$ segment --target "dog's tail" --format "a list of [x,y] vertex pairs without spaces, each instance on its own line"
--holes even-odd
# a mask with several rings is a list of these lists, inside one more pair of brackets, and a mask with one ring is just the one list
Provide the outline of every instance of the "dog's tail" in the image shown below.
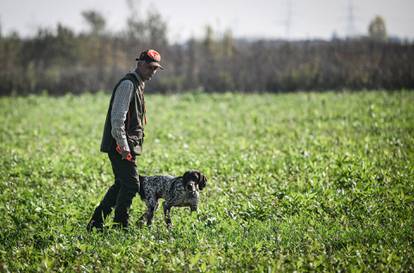
[[144,183],[145,177],[140,175],[139,176],[139,194],[141,199],[144,200],[145,200],[144,184],[146,183]]

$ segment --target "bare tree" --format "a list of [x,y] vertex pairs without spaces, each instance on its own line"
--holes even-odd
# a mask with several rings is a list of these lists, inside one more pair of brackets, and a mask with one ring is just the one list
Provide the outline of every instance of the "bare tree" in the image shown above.
[[106,22],[103,16],[97,11],[91,10],[87,10],[89,11],[84,11],[82,12],[82,16],[89,26],[91,34],[98,35],[102,33],[105,27]]

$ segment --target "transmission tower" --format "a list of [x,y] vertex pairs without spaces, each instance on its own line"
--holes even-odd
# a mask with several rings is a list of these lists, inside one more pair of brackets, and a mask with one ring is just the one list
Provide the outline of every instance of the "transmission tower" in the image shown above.
[[286,39],[288,39],[290,38],[290,34],[292,21],[292,0],[287,0],[287,14],[285,24],[285,33]]
[[348,0],[347,15],[347,22],[346,33],[347,37],[352,37],[356,35],[355,20],[354,12],[354,8],[352,0]]

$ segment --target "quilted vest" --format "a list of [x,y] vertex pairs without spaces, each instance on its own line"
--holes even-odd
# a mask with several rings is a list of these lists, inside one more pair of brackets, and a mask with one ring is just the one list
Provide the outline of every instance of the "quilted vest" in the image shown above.
[[103,135],[100,150],[102,152],[107,152],[114,151],[116,146],[116,142],[111,133],[112,128],[111,123],[111,112],[114,98],[118,87],[123,80],[130,80],[133,84],[134,88],[134,92],[131,99],[125,122],[125,128],[127,140],[131,152],[135,155],[140,155],[142,152],[142,146],[144,138],[145,101],[143,93],[143,89],[140,85],[140,80],[132,73],[127,73],[116,85],[112,93],[104,127]]

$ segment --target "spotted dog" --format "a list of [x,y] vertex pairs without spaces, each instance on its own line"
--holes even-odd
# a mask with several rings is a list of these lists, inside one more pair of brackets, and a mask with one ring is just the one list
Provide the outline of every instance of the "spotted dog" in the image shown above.
[[184,175],[179,177],[165,176],[139,176],[140,186],[140,195],[147,205],[147,210],[141,217],[139,221],[140,225],[146,221],[148,226],[151,225],[154,213],[158,207],[158,200],[161,198],[165,199],[163,205],[165,220],[167,227],[171,227],[170,211],[172,207],[190,207],[191,211],[192,212],[197,210],[199,199],[199,190],[202,190],[206,185],[206,177],[198,171],[188,171],[184,173]]

